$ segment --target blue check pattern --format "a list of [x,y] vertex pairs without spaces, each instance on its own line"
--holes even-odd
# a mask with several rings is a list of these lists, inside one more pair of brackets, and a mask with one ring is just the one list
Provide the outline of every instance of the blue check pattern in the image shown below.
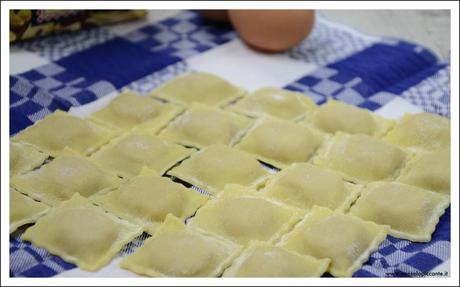
[[[212,26],[194,12],[186,11],[161,22],[144,26],[121,36],[112,33],[104,27],[68,34],[59,35],[19,44],[19,47],[49,59],[50,63],[20,74],[10,75],[10,135],[15,134],[57,109],[64,110],[91,102],[113,92],[127,87],[144,94],[173,77],[191,69],[187,64],[186,59],[235,39],[238,35],[228,26]],[[401,97],[426,111],[450,117],[450,63],[440,62],[434,54],[421,46],[401,40],[363,36],[328,22],[319,17],[311,36],[295,48],[285,53],[291,58],[316,64],[318,68],[287,85],[285,88],[302,92],[321,104],[331,97],[372,111],[380,108],[396,97]],[[431,241],[427,243],[414,243],[389,236],[371,256],[369,260],[353,277],[410,277],[423,275],[450,257],[450,207],[441,218]],[[10,235],[10,277],[49,277],[77,267],[20,239],[23,228]],[[129,244],[120,252],[120,256],[129,253],[143,242],[148,235],[144,234]]]

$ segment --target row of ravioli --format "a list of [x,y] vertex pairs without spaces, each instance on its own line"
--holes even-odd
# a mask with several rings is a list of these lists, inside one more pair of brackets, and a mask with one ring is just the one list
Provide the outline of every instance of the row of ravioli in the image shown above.
[[[154,240],[158,231],[180,226],[180,221],[199,211],[191,221],[195,231],[221,242],[231,241],[240,246],[250,245],[232,265],[233,275],[318,276],[327,270],[335,276],[350,276],[368,257],[388,232],[396,237],[428,242],[438,219],[449,204],[450,182],[449,121],[437,116],[423,113],[406,117],[396,123],[333,100],[317,109],[304,95],[272,88],[262,89],[227,106],[228,102],[241,97],[241,89],[233,88],[238,96],[221,96],[233,93],[229,83],[210,75],[195,73],[173,80],[152,93],[171,102],[160,102],[128,92],[117,97],[106,107],[84,120],[61,112],[54,113],[15,137],[11,146],[12,173],[13,199],[20,198],[25,208],[16,208],[19,218],[31,210],[35,210],[28,220],[14,220],[9,229],[34,221],[50,209],[29,198],[36,199],[56,207],[25,233],[24,238],[88,270],[94,270],[107,263],[122,246],[143,231],[153,234],[151,242],[124,261],[123,266],[141,274],[175,276],[217,276],[237,255],[237,250],[214,266],[208,258],[221,258],[208,250],[199,250],[200,243],[175,235],[177,240],[157,239],[165,244],[178,244],[169,250]],[[71,227],[82,224],[93,216],[70,212],[75,205],[84,204],[119,217],[112,222],[123,219],[140,228],[109,230],[104,220],[91,222],[87,232],[100,232],[106,243],[84,242],[79,250],[72,238],[46,238],[46,234],[73,234],[69,229],[46,233],[46,228],[62,228],[57,224],[46,223],[46,218],[60,219],[66,211],[75,222]],[[170,176],[191,184],[217,196],[211,200],[162,176],[166,172]],[[270,175],[256,159],[282,169],[277,175]],[[237,186],[223,192],[228,183],[250,186],[243,194]],[[31,172],[25,172],[42,164],[49,154],[56,159]],[[287,216],[277,212],[277,207],[284,208],[297,215]],[[302,266],[305,273],[295,273],[292,264]],[[278,260],[264,260],[263,256],[277,256]],[[87,246],[103,249],[102,255],[92,249]],[[177,216],[164,221],[168,213]],[[282,235],[298,239],[281,239]],[[319,264],[315,258],[326,258]],[[260,268],[260,262],[271,262]],[[321,234],[329,229],[332,234]]]

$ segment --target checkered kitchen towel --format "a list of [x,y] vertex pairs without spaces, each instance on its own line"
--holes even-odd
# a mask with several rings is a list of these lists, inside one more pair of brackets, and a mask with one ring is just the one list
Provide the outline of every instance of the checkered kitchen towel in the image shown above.
[[[49,62],[10,77],[10,135],[15,134],[56,109],[66,110],[89,103],[106,95],[126,87],[143,94],[181,73],[191,70],[201,70],[216,73],[248,89],[254,89],[263,86],[278,86],[303,92],[319,104],[331,97],[373,111],[384,106],[395,99],[404,99],[423,110],[450,117],[450,64],[441,62],[431,51],[418,45],[401,40],[369,36],[325,20],[319,17],[309,38],[293,49],[283,54],[273,55],[262,55],[245,47],[230,26],[211,26],[194,12],[186,11],[157,23],[141,21],[120,32],[120,26],[96,28],[75,33],[54,36],[15,45],[13,49],[27,51]],[[450,207],[442,217],[430,243],[414,243],[389,236],[371,256],[361,269],[353,275],[358,277],[419,276],[423,275],[450,258]],[[10,275],[32,277],[53,276],[76,267],[20,239],[21,230],[10,236]],[[145,234],[121,251],[121,255],[128,253],[145,239]]]

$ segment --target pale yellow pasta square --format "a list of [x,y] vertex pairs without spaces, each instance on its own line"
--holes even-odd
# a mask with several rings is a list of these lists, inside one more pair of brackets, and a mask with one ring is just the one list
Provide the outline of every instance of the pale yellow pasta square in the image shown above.
[[10,233],[14,232],[18,228],[23,225],[33,223],[39,218],[45,214],[50,209],[48,205],[36,201],[26,196],[11,188],[10,189],[9,193],[10,197],[10,208],[9,212],[10,216],[9,223],[10,221]]
[[161,177],[151,173],[142,173],[141,175],[133,178],[115,190],[94,198],[94,202],[106,210],[135,224],[142,226],[144,230],[152,234],[158,225],[162,223],[168,214],[172,214],[182,220],[194,214],[199,207],[206,203],[207,197],[191,189],[189,189],[165,177]]
[[45,249],[52,254],[59,256],[65,260],[75,264],[80,268],[87,271],[96,271],[106,264],[121,250],[123,246],[142,233],[141,228],[108,213],[96,206],[88,199],[76,194],[70,199],[50,210],[47,214],[39,219],[34,226],[28,228],[21,238],[24,240],[29,241],[34,245]]
[[383,139],[389,142],[415,151],[433,151],[448,147],[450,146],[450,119],[434,114],[424,112],[422,113],[404,115],[388,133]]
[[177,105],[167,103],[163,103],[146,96],[142,96],[132,91],[125,91],[114,99],[104,108],[92,114],[91,117],[113,127],[125,130],[128,130],[134,127],[144,128],[156,132],[168,124],[176,116],[183,111],[183,108]]
[[268,87],[264,88],[261,88],[241,99],[233,105],[228,106],[228,109],[252,117],[260,117],[264,115],[269,115],[276,118],[284,120],[295,120],[300,118],[313,111],[316,107],[315,103],[305,95],[300,93],[273,87]]
[[281,247],[272,245],[265,242],[253,241],[243,252],[239,257],[235,259],[229,268],[225,270],[223,277],[320,277],[328,268],[331,259],[317,259],[311,256],[301,254],[287,250]]
[[185,225],[181,220],[169,214],[166,218],[164,223],[158,228],[152,237],[145,241],[144,245],[128,256],[120,263],[121,267],[142,275],[157,277],[216,277],[221,275],[225,268],[229,266],[234,258],[240,253],[242,247],[230,241]]
[[324,132],[333,134],[338,131],[353,134],[364,134],[378,137],[382,136],[394,125],[394,121],[386,119],[361,108],[338,101],[330,99],[328,102],[322,105],[311,113],[306,116],[302,123],[320,130]]
[[283,234],[289,231],[291,227],[301,219],[302,213],[301,211],[283,204],[267,197],[263,197],[255,190],[237,185],[227,185],[224,191],[197,211],[196,215],[190,220],[190,225],[228,238],[242,245],[246,245],[252,240],[266,241],[272,243],[279,239]]
[[350,210],[349,214],[363,218],[365,220],[376,222],[377,224],[390,225],[390,229],[389,234],[395,237],[420,242],[427,242],[431,240],[431,235],[434,231],[440,217],[449,205],[449,199],[442,195],[426,190],[400,183],[376,182],[367,186],[360,197]]
[[331,259],[331,264],[328,270],[330,274],[336,277],[351,277],[353,273],[359,269],[368,259],[371,253],[377,249],[379,245],[386,237],[389,227],[384,225],[378,225],[372,222],[365,221],[357,217],[348,215],[338,212],[334,212],[327,208],[315,206],[300,223],[295,226],[294,230],[284,236],[279,245],[289,250],[322,259],[327,258]]
[[105,189],[113,188],[122,183],[122,179],[105,171],[101,166],[93,162],[87,158],[76,155],[67,155],[58,157],[40,168],[26,174],[18,175],[12,178],[11,185],[22,192],[37,200],[39,200],[51,205],[55,205],[63,201],[71,198],[76,192],[82,196],[89,197]]
[[282,168],[290,164],[297,162],[307,162],[319,147],[323,141],[323,137],[309,128],[289,121],[277,120],[266,117],[260,119],[248,132],[235,147],[241,150],[254,154],[260,160],[278,168]]
[[118,131],[112,130],[105,126],[89,120],[70,115],[68,113],[57,110],[13,137],[13,141],[23,141],[31,144],[35,146],[41,151],[49,154],[55,156],[65,153],[65,149],[69,148],[77,152],[82,155],[89,155],[118,134]]
[[296,163],[279,172],[269,179],[262,192],[266,195],[298,208],[309,209],[315,205],[327,207],[333,210],[346,211],[359,195],[361,186],[345,182],[343,178],[339,173],[312,165],[308,163]]
[[243,132],[252,124],[252,120],[244,116],[232,113],[215,108],[209,107],[205,105],[194,103],[187,111],[172,122],[160,133],[159,137],[169,140],[188,146],[200,148],[213,144],[230,144],[239,139]]
[[195,150],[186,148],[180,145],[161,139],[150,133],[143,131],[134,131],[114,140],[90,157],[90,158],[108,170],[120,176],[128,178],[138,175],[144,167],[150,168],[161,175],[178,162],[190,156]]
[[183,162],[178,166],[169,171],[168,174],[194,185],[214,195],[222,190],[226,184],[238,184],[246,186],[258,186],[266,180],[268,173],[254,157],[246,153],[224,145],[212,145],[199,151]]
[[215,75],[201,72],[193,72],[178,77],[168,82],[156,89],[152,91],[150,95],[156,97],[173,102],[188,105],[197,102],[203,103],[215,107],[222,107],[244,95],[245,91],[242,89]]
[[441,150],[430,153],[424,153],[418,154],[411,158],[402,170],[400,175],[396,181],[416,186],[450,196],[451,192],[450,177],[451,172],[450,169],[450,148],[446,148]]
[[10,142],[10,177],[27,172],[43,164],[49,155],[39,151],[34,146],[21,142]]
[[388,143],[376,138],[361,134],[351,135],[338,132],[325,142],[313,160],[313,164],[323,167],[337,170],[342,173],[345,179],[354,182],[366,182],[382,180],[392,180],[397,176],[407,157],[405,152],[397,146]]

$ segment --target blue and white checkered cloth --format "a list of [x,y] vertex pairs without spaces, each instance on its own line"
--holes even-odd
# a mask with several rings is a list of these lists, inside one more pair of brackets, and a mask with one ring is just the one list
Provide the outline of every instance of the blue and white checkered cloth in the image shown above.
[[[144,25],[121,35],[109,27],[102,27],[70,34],[59,35],[18,44],[16,48],[28,51],[48,60],[48,64],[10,76],[10,136],[18,132],[57,109],[65,110],[92,102],[108,94],[126,87],[133,89],[143,94],[177,75],[194,68],[187,60],[196,56],[211,52],[229,42],[238,40],[236,34],[230,26],[212,26],[194,12],[186,11],[163,21]],[[319,18],[310,37],[298,46],[283,54],[285,58],[314,65],[314,70],[293,79],[284,87],[308,94],[316,103],[321,104],[331,97],[373,111],[399,97],[426,111],[450,117],[450,64],[441,62],[433,53],[421,46],[401,40],[367,36]],[[441,263],[450,258],[450,207],[441,218],[430,243],[415,243],[388,236],[378,249],[354,276],[358,277],[419,276],[425,274]],[[77,267],[20,239],[21,229],[10,236],[10,277],[49,277]],[[121,253],[129,253],[130,249],[142,243],[145,234],[125,248]]]

